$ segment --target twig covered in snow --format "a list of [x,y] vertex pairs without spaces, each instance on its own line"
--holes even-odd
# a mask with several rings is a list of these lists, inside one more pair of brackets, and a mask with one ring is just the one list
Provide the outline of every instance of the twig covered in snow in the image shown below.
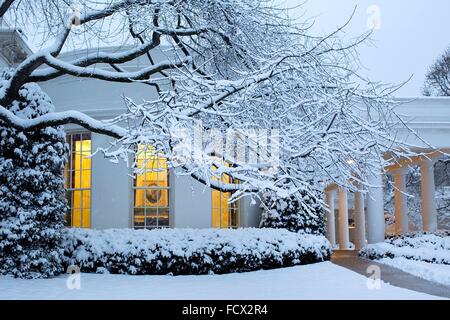
[[53,112],[31,119],[25,119],[19,117],[7,109],[0,108],[0,119],[7,123],[14,128],[25,131],[32,131],[37,129],[41,129],[46,127],[55,126],[71,123],[79,125],[93,132],[110,136],[119,139],[123,137],[127,134],[128,131],[119,126],[106,123],[92,118],[79,111]]

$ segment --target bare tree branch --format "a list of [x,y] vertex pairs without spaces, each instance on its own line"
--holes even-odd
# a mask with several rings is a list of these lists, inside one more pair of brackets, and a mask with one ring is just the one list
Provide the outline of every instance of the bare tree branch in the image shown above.
[[1,0],[0,3],[0,18],[2,18],[6,13],[12,5],[15,0]]

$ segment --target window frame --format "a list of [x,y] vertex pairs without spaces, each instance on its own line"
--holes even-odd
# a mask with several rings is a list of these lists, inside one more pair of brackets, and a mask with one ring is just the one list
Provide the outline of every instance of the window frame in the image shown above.
[[[171,187],[170,178],[171,174],[166,162],[166,166],[160,171],[153,171],[153,169],[149,168],[148,163],[155,161],[159,163],[161,161],[167,161],[165,157],[161,154],[152,155],[150,159],[146,157],[147,149],[144,149],[144,158],[141,159],[140,155],[139,147],[134,155],[137,168],[137,172],[134,173],[134,177],[132,183],[132,228],[135,229],[149,229],[147,230],[166,228],[170,228],[171,217],[170,212],[171,205],[170,200]],[[159,205],[151,206],[146,205],[147,201],[144,197],[144,205],[139,207],[138,207],[136,203],[138,191],[144,192],[143,198],[147,190],[158,191],[166,191],[167,206],[163,206]],[[150,172],[156,173],[157,181],[166,181],[168,185],[164,186],[157,185],[155,186],[137,186],[139,176],[144,174],[144,178]],[[156,210],[156,225],[147,225],[148,213],[151,214],[151,210]],[[137,209],[143,210],[143,225],[136,224],[136,213]],[[140,171],[139,163],[140,160],[142,160],[145,166],[140,174],[139,169]],[[164,217],[167,214],[167,224],[160,224]],[[160,175],[165,173],[166,175],[166,179],[160,179]],[[160,211],[166,212],[166,214],[160,215]],[[159,194],[157,200],[159,203]]]
[[[73,157],[72,150],[73,146],[76,141],[90,141],[91,145],[90,146],[89,155],[92,156],[92,133],[88,131],[70,131],[66,133],[66,143],[69,145],[68,160],[64,168],[64,178],[66,198],[68,201],[68,212],[66,212],[66,226],[70,228],[91,228],[92,224],[92,190],[93,162],[91,157],[90,160],[89,169],[85,169],[81,166],[80,170],[75,170],[75,165],[72,161]],[[81,187],[82,183],[83,171],[89,171],[89,188]],[[73,222],[74,220],[73,216],[75,209],[80,210],[80,226],[74,226]],[[80,192],[81,206],[80,208],[74,208],[74,196],[76,191]],[[74,181],[74,174],[76,171],[80,171],[80,188],[76,187]],[[83,195],[85,192],[89,192],[89,207],[83,207]],[[89,226],[83,226],[83,217],[87,209],[89,216]],[[82,160],[84,151],[81,147],[81,152],[80,163]],[[81,140],[74,140],[73,137],[79,135]],[[68,218],[67,214],[70,214],[70,226]],[[69,202],[68,196],[72,197]],[[88,139],[83,137],[88,136]],[[69,177],[68,182],[66,177]]]

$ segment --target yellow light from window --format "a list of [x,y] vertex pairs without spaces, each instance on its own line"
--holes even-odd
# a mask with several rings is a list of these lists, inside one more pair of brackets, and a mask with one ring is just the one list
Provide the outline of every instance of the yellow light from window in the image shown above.
[[140,146],[138,151],[137,162],[138,173],[136,179],[136,194],[135,207],[169,207],[168,191],[160,188],[167,188],[169,185],[168,181],[167,160],[163,157],[155,153],[155,148],[151,146]]
[[73,189],[74,187],[73,196],[72,227],[90,228],[91,194],[90,195],[91,181],[91,158],[89,157],[91,154],[91,140],[83,140],[81,141],[75,141],[75,149],[74,162],[73,166],[75,171],[74,172]]
[[140,145],[137,152],[137,173],[135,181],[134,222],[135,228],[169,227],[169,174],[167,160],[161,153],[156,151],[155,147],[148,145]]
[[[230,214],[237,216],[232,220],[237,220],[238,210],[237,203],[228,204],[228,202],[232,194],[229,192],[223,192],[212,189],[212,228],[224,228],[235,227],[234,225],[230,225]],[[230,176],[223,174],[221,178],[221,182],[229,184],[233,182]],[[219,179],[213,176],[213,180],[217,180]]]

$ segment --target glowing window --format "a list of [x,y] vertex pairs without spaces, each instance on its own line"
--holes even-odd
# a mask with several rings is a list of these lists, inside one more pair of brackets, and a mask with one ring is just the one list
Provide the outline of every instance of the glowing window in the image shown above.
[[67,226],[82,228],[90,228],[91,200],[91,135],[88,133],[72,134],[67,135],[67,143],[69,144],[70,152],[68,162],[65,168],[65,179],[66,195],[69,208],[66,214],[66,220]]
[[169,175],[167,165],[167,161],[161,154],[155,154],[153,146],[140,146],[137,155],[137,175],[134,184],[134,228],[154,228],[169,227]]
[[[213,189],[212,194],[212,228],[237,228],[239,225],[239,210],[238,201],[235,201],[229,204],[228,202],[232,194],[231,192],[223,192]],[[237,180],[230,177],[229,175],[223,174],[220,180],[224,183],[230,184],[236,184],[239,182]]]

